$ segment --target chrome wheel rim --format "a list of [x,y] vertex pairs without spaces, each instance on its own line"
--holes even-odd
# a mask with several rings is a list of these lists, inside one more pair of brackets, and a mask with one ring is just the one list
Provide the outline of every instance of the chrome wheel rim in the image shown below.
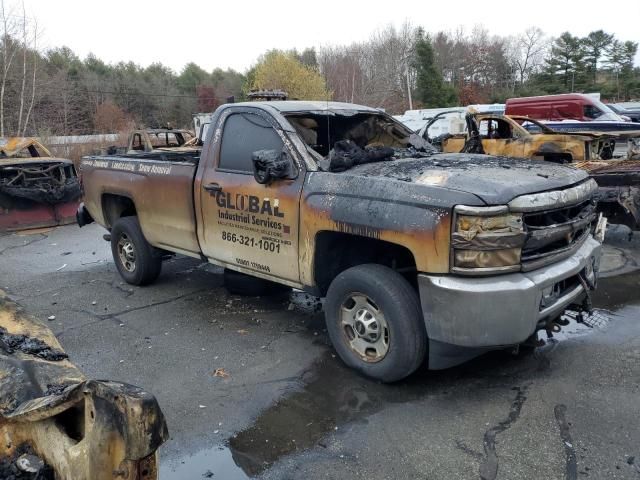
[[117,250],[120,262],[123,267],[127,272],[131,272],[135,271],[136,264],[136,260],[135,247],[133,243],[126,233],[121,233],[118,242],[117,246]]
[[382,311],[367,295],[360,293],[353,293],[347,297],[341,306],[340,313],[341,327],[350,349],[364,361],[373,363],[382,360],[389,351],[389,328]]

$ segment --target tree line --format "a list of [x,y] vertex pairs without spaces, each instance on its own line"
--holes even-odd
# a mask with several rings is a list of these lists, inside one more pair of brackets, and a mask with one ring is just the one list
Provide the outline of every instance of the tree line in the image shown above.
[[462,29],[429,33],[407,23],[398,28],[391,25],[375,32],[366,41],[343,45],[285,51],[271,50],[261,55],[253,66],[245,72],[218,68],[208,72],[195,63],[187,63],[179,73],[158,62],[145,67],[130,62],[108,64],[91,54],[82,60],[68,47],[40,49],[38,24],[22,10],[10,9],[0,0],[0,136],[23,135],[43,136],[122,132],[134,126],[190,126],[192,113],[212,111],[231,97],[241,101],[253,89],[283,89],[294,99],[332,99],[383,108],[392,113],[402,113],[405,109],[500,102],[513,96],[581,91],[585,92],[600,91],[605,99],[620,101],[640,97],[640,69],[632,63],[639,45],[635,42],[618,40],[614,34],[598,30],[581,38],[566,32],[556,38],[549,38],[540,28],[531,28],[516,36],[493,35],[480,25],[469,31]]
[[394,113],[416,107],[441,107],[482,103],[501,103],[511,97],[576,92],[600,92],[604,100],[621,101],[640,98],[640,69],[634,63],[638,42],[618,40],[613,34],[598,30],[580,38],[567,32],[554,39],[548,36],[539,28],[533,26],[517,36],[492,35],[485,27],[478,26],[469,31],[462,29],[427,33],[421,28],[405,24],[400,29],[390,26],[372,35],[367,42],[338,47],[321,48],[319,54],[319,71],[326,79],[328,89],[336,99],[382,107]]

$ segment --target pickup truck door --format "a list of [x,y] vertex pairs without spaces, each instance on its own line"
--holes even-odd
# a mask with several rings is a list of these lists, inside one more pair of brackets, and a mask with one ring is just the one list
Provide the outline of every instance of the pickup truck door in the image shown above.
[[[227,110],[221,113],[207,149],[205,169],[202,174],[199,188],[201,220],[200,241],[203,254],[215,263],[222,263],[238,270],[258,273],[295,283],[299,282],[298,238],[299,224],[299,203],[305,172],[295,160],[296,153],[290,150],[286,135],[277,125],[274,119],[263,111],[247,107]],[[291,178],[274,180],[266,185],[257,183],[253,174],[252,153],[259,150],[287,151],[292,161]]]

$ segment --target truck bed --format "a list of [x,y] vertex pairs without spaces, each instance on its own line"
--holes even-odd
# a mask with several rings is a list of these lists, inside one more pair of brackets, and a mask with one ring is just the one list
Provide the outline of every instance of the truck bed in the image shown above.
[[80,165],[80,172],[85,190],[85,203],[96,216],[97,221],[108,228],[112,226],[112,215],[123,208],[121,200],[114,203],[113,197],[119,195],[128,198],[134,207],[143,232],[150,245],[199,257],[200,251],[196,236],[193,185],[195,175],[201,152],[192,152],[156,152],[93,156],[83,158]]

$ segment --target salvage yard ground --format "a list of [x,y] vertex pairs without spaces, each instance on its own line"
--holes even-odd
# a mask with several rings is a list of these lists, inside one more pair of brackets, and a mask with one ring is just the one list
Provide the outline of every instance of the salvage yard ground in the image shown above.
[[640,393],[640,273],[634,272],[640,264],[640,238],[615,228],[608,237],[601,282],[593,302],[605,320],[601,328],[576,330],[533,351],[495,352],[453,369],[436,372],[423,370],[397,385],[383,385],[364,379],[342,365],[332,352],[315,300],[306,296],[250,298],[230,296],[223,287],[221,269],[181,256],[165,262],[159,282],[140,289],[123,283],[113,264],[108,243],[101,240],[101,228],[93,224],[81,230],[72,225],[25,235],[11,234],[0,237],[0,287],[32,315],[49,324],[74,363],[89,377],[118,380],[141,386],[156,395],[167,418],[171,439],[161,450],[161,479],[322,478],[516,479],[640,478],[640,430],[638,426],[638,400]]

